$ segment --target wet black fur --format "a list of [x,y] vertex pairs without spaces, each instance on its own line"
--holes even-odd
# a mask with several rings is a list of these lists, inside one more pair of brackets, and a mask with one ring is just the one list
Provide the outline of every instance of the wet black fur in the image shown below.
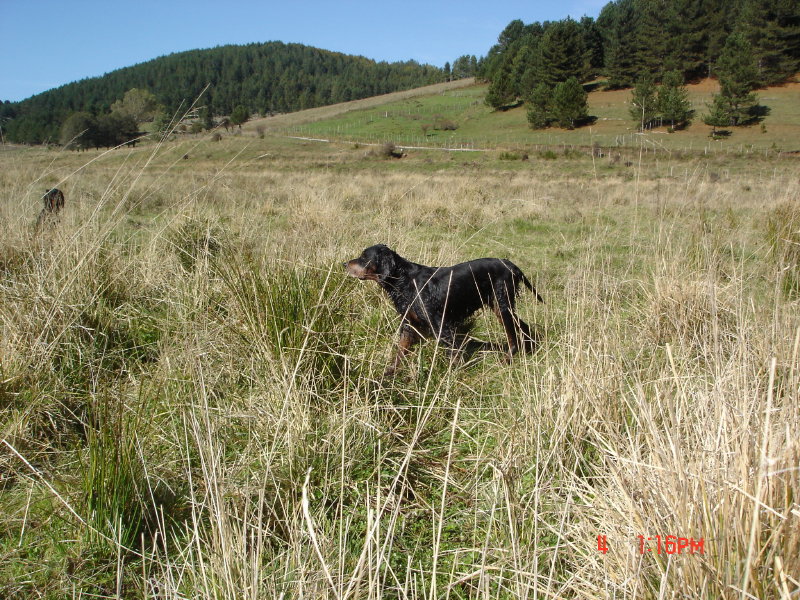
[[513,356],[521,347],[527,349],[533,345],[530,327],[515,314],[515,300],[521,284],[533,292],[539,301],[544,302],[528,279],[516,265],[506,259],[483,258],[445,267],[432,267],[410,262],[383,244],[368,247],[357,259],[345,264],[350,274],[363,279],[374,279],[386,291],[402,318],[400,352],[390,372],[396,368],[402,356],[418,339],[420,335],[431,336],[452,348],[456,348],[456,333],[475,312],[485,306],[492,308],[504,326],[508,341],[508,357]]

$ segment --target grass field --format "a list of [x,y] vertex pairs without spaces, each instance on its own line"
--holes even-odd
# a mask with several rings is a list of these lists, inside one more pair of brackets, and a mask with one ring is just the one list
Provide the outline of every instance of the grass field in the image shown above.
[[[771,153],[610,153],[600,157],[568,151],[531,152],[525,161],[514,148],[474,154],[411,150],[403,160],[383,159],[371,148],[351,143],[324,144],[246,133],[216,142],[200,137],[102,153],[0,148],[0,596],[7,598],[676,598],[795,598],[800,590],[800,203],[800,162]],[[520,314],[538,331],[539,349],[508,364],[494,351],[454,365],[434,343],[423,344],[394,379],[384,378],[399,320],[377,286],[344,277],[342,262],[380,241],[425,264],[447,264],[483,256],[509,257],[531,277],[547,304],[520,297]],[[57,184],[68,200],[60,223],[33,235],[41,192]],[[464,104],[462,114],[486,112],[469,88],[419,102],[425,107]],[[478,316],[472,335],[501,345],[503,333],[491,314]]]
[[[553,128],[535,131],[528,127],[525,106],[498,112],[485,105],[483,100],[488,86],[478,84],[457,89],[445,89],[436,94],[393,100],[388,96],[383,103],[318,119],[314,112],[296,114],[291,122],[284,122],[281,131],[310,137],[367,142],[393,141],[397,144],[479,148],[518,147],[533,145],[617,146],[638,147],[643,143],[655,149],[720,152],[753,149],[785,151],[800,150],[797,140],[800,133],[800,82],[757,91],[761,103],[770,110],[762,125],[734,128],[730,138],[712,141],[709,135],[712,129],[702,123],[702,116],[707,113],[712,94],[719,91],[716,81],[708,80],[687,87],[695,112],[694,122],[684,131],[668,134],[664,128],[654,130],[644,135],[638,134],[629,114],[630,90],[608,91],[594,90],[588,95],[589,114],[597,118],[595,124],[570,131]],[[448,121],[458,126],[456,130],[436,129],[437,122]],[[271,120],[258,121],[263,127]]]

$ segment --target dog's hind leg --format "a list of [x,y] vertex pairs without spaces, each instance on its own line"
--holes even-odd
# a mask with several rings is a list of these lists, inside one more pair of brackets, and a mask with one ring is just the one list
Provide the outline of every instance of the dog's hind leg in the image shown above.
[[[495,306],[494,311],[504,328],[506,335],[508,344],[507,348],[508,352],[507,357],[509,361],[517,352],[519,348],[519,340],[517,323],[520,322],[515,316],[511,309],[506,306],[503,307]],[[527,323],[523,327],[528,328]]]

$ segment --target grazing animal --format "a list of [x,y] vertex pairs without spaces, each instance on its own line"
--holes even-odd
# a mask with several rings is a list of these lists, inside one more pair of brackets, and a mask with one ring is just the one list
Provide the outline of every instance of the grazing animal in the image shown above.
[[399,348],[393,363],[386,371],[386,375],[392,375],[411,348],[423,336],[432,336],[456,352],[456,332],[472,314],[484,306],[491,306],[504,328],[508,342],[508,360],[521,348],[530,349],[534,344],[529,325],[515,314],[515,300],[521,283],[535,294],[538,301],[544,302],[530,282],[518,267],[506,259],[483,258],[446,267],[432,267],[410,262],[383,244],[366,248],[359,257],[344,263],[347,274],[362,280],[374,280],[386,291],[401,317]]
[[65,198],[63,192],[56,187],[45,192],[42,197],[43,207],[37,219],[36,226],[37,231],[46,222],[54,223],[58,220],[58,216],[65,204]]

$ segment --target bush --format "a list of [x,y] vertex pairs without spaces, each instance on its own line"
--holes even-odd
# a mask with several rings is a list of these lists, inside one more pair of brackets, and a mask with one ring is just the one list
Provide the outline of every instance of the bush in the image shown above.
[[380,146],[376,149],[372,151],[372,155],[376,156],[380,158],[402,158],[404,154],[402,150],[398,149],[393,142],[386,142]]
[[437,117],[434,123],[433,128],[436,130],[449,131],[453,131],[458,129],[458,125],[451,120],[443,117]]

